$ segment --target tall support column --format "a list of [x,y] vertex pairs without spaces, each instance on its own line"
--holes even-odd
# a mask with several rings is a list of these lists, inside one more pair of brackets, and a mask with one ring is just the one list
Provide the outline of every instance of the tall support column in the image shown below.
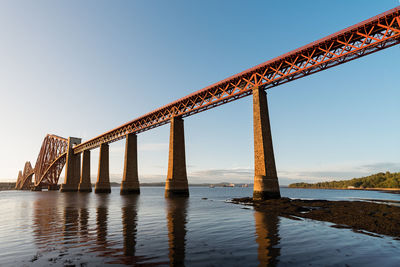
[[253,115],[254,137],[254,155],[255,171],[253,197],[255,199],[273,199],[280,198],[280,192],[275,163],[272,140],[269,117],[266,92],[262,89],[258,88],[253,88]]
[[187,176],[186,170],[185,153],[184,132],[184,128],[183,119],[180,117],[172,117],[170,124],[170,131],[169,154],[168,171],[166,183],[165,188],[165,196],[167,197],[175,195],[181,195],[188,196],[189,194]]
[[74,154],[72,146],[75,145],[82,143],[80,138],[69,137],[68,142],[68,147],[66,160],[65,173],[65,179],[63,184],[61,184],[60,191],[63,192],[73,192],[78,190],[78,188],[80,177],[80,154]]
[[78,188],[79,192],[92,192],[92,187],[90,179],[90,150],[85,150],[84,152],[83,150],[82,167],[79,186]]
[[98,170],[98,176],[97,181],[95,187],[95,193],[111,193],[111,188],[109,180],[109,145],[105,143],[102,143],[100,147],[99,165]]
[[140,190],[138,176],[137,151],[137,138],[136,134],[132,133],[126,137],[125,152],[124,166],[123,181],[122,179],[120,194],[136,194],[140,193]]

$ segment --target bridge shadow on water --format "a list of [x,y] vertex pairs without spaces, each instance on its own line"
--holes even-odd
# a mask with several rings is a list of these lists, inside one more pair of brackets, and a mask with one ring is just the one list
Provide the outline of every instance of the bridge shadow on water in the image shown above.
[[[192,249],[198,246],[198,240],[192,238],[188,240],[188,232],[197,230],[190,227],[190,218],[188,210],[190,200],[187,196],[163,199],[166,225],[160,227],[166,230],[166,250],[169,255],[143,255],[146,250],[140,249],[141,255],[137,255],[138,247],[138,238],[150,239],[138,232],[140,195],[126,195],[120,196],[117,209],[111,204],[110,196],[106,194],[95,195],[88,193],[65,193],[61,194],[57,192],[47,193],[43,192],[44,198],[39,198],[34,202],[33,217],[33,235],[35,243],[42,254],[46,254],[47,260],[54,263],[66,262],[77,263],[108,263],[124,265],[160,265],[181,266],[201,263],[195,254],[208,254],[207,249],[202,252],[200,248]],[[255,229],[250,226],[246,231],[255,233],[255,239],[259,266],[273,266],[277,264],[280,255],[279,218],[276,214],[270,214],[254,211],[254,223]],[[235,250],[232,250],[232,260],[223,257],[227,265],[235,264]],[[205,256],[205,264],[213,264],[212,251],[210,257]],[[210,233],[207,243],[213,244],[213,237]],[[121,216],[117,223],[115,213]],[[226,234],[235,235],[226,228]],[[150,241],[145,246],[154,244]],[[216,261],[221,263],[221,258]],[[157,223],[163,219],[158,219]]]

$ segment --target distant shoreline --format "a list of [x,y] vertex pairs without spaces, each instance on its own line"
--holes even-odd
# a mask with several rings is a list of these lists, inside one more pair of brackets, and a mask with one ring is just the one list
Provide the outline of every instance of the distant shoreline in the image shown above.
[[[296,187],[292,186],[290,187],[283,185],[279,188],[285,188],[308,189],[313,189],[336,190],[354,190],[375,191],[379,191],[387,193],[400,194],[400,188],[322,188],[300,187]],[[213,184],[209,183],[199,184],[189,184],[190,187],[231,187],[233,186],[229,186],[231,183],[222,182],[224,183],[217,183]],[[0,191],[13,190],[15,189],[15,182],[0,182]],[[140,187],[152,187],[165,186],[165,182],[157,182],[153,183],[140,183]],[[233,187],[239,188],[243,185],[247,185],[252,188],[253,184],[247,184],[241,183],[236,185]],[[120,187],[120,183],[110,182],[111,187]],[[94,187],[94,184],[91,185]]]
[[[213,183],[193,184],[189,184],[189,187],[211,187],[209,188],[218,187],[238,187],[236,188],[245,187],[251,187],[254,185],[252,184],[239,183],[237,184],[223,182],[221,183],[217,183],[211,184]],[[15,189],[15,182],[0,182],[0,191],[13,190]],[[140,183],[140,187],[163,187],[165,186],[165,182],[157,182],[153,183]],[[114,182],[110,182],[110,186],[113,187],[120,187],[121,185],[120,183]],[[96,184],[92,184],[93,189],[95,185]]]
[[372,191],[379,191],[387,193],[400,194],[400,188],[326,188],[308,187],[296,187],[292,186],[288,188],[305,189],[314,189],[333,190],[353,190]]
[[395,193],[400,191],[400,172],[396,172],[392,173],[388,171],[384,172],[381,172],[367,176],[358,178],[354,178],[346,180],[335,180],[322,182],[310,183],[303,182],[293,183],[289,185],[290,188],[331,189],[354,190],[367,190],[387,192]]

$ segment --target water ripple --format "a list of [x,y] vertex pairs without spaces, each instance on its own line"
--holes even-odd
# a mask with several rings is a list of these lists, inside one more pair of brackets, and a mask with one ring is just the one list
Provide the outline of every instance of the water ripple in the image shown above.
[[[191,198],[164,199],[163,188],[148,188],[144,187],[140,196],[120,196],[116,188],[108,195],[49,192],[20,192],[14,191],[0,192],[0,266],[51,266],[78,265],[97,266],[106,264],[125,265],[179,265],[202,266],[206,265],[225,266],[253,266],[280,265],[285,266],[334,265],[396,266],[400,259],[400,241],[385,237],[381,238],[355,233],[350,230],[332,228],[329,223],[306,220],[293,220],[259,212],[226,202],[227,198],[251,196],[251,188],[191,188]],[[400,196],[373,192],[337,190],[312,190],[282,189],[282,195],[295,198],[356,199],[371,199],[400,201]]]

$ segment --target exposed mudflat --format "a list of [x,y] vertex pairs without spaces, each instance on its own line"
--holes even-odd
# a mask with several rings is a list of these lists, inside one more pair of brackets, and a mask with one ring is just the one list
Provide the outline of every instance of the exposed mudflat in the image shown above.
[[361,201],[338,201],[316,200],[305,200],[284,198],[278,199],[259,201],[248,198],[236,198],[231,201],[237,204],[251,205],[258,211],[277,214],[279,216],[295,219],[299,217],[322,221],[330,222],[335,224],[333,227],[354,229],[354,231],[369,234],[373,233],[391,236],[396,238],[400,238],[400,207],[385,204]]

